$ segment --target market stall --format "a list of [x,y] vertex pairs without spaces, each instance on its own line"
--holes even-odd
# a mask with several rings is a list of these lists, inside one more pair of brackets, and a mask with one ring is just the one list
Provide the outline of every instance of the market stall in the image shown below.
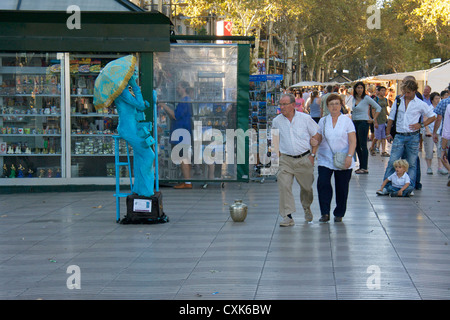
[[[4,10],[0,13],[0,163],[3,170],[0,174],[2,192],[27,191],[45,186],[47,190],[62,190],[60,186],[85,186],[92,189],[115,185],[114,168],[114,140],[112,136],[117,133],[118,115],[114,106],[98,110],[93,109],[93,96],[94,82],[101,69],[110,61],[131,53],[137,56],[140,73],[140,83],[145,100],[152,101],[153,81],[153,53],[170,51],[170,20],[160,13],[148,12],[81,12],[81,29],[68,29],[67,24],[70,13],[58,11],[28,11]],[[128,172],[122,172],[122,182],[129,185]],[[122,156],[127,155],[122,145]]]
[[[173,108],[177,106],[176,85],[185,76],[194,90],[192,102],[193,121],[201,121],[205,126],[222,132],[228,128],[239,134],[231,139],[226,150],[227,162],[217,163],[213,171],[205,167],[206,163],[199,164],[200,174],[195,177],[197,181],[245,181],[248,177],[248,148],[238,142],[240,129],[244,132],[248,129],[248,85],[249,45],[205,45],[171,44],[170,29],[170,20],[162,14],[153,12],[82,12],[82,29],[68,29],[66,25],[69,14],[65,12],[35,11],[0,11],[0,166],[4,169],[0,174],[3,192],[12,192],[40,188],[44,185],[46,190],[61,190],[61,186],[94,189],[113,187],[115,183],[114,162],[114,140],[112,136],[117,133],[118,115],[113,104],[108,108],[96,110],[93,106],[93,92],[94,82],[101,69],[110,61],[129,54],[137,56],[139,71],[139,81],[144,99],[152,104],[154,83],[160,94],[157,99]],[[168,157],[161,159],[163,163],[159,167],[163,182],[175,182],[183,179],[176,164]],[[161,132],[160,141],[165,148],[170,134],[170,121],[162,115],[158,117],[159,129],[169,128]],[[174,76],[163,88],[154,76],[154,72],[160,78],[161,70]],[[128,173],[125,169],[121,174],[121,184],[129,184]],[[147,120],[153,121],[153,115],[151,111],[147,113]],[[121,145],[121,157],[126,157],[125,148]],[[203,143],[201,149],[211,150]],[[167,147],[161,154],[166,155]]]
[[320,82],[314,81],[302,81],[290,86],[293,87],[314,87],[321,86],[324,85]]
[[373,76],[361,79],[358,81],[363,81],[367,83],[372,83],[389,82],[394,83],[398,93],[399,91],[399,86],[403,79],[407,76],[413,76],[416,80],[419,86],[419,91],[422,92],[424,87],[429,84],[433,91],[440,92],[446,89],[450,84],[450,80],[448,75],[450,74],[450,60],[448,60],[436,66],[429,69],[412,71],[410,72],[402,72],[387,74]]

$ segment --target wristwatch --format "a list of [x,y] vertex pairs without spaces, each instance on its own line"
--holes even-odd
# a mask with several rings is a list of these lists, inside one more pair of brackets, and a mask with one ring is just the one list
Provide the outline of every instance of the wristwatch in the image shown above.
[[354,157],[350,154],[348,154],[347,157]]
[[424,128],[424,123],[419,124],[421,125],[421,128]]
[[314,157],[315,157],[315,154],[314,153],[310,153],[311,156]]

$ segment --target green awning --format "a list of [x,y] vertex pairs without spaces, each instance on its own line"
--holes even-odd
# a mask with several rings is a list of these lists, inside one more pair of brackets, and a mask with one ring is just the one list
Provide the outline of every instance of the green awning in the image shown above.
[[72,22],[73,13],[69,13],[57,11],[20,11],[0,10],[0,51],[13,51],[18,52],[22,51],[69,52],[165,52],[170,51],[170,19],[159,12],[103,12],[81,11],[79,17],[80,29],[69,29],[68,23]]

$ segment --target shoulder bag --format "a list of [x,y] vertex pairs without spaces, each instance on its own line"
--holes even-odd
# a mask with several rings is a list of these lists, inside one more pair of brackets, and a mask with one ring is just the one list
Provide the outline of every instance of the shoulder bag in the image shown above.
[[399,97],[398,96],[395,100],[396,104],[396,114],[395,112],[394,120],[392,124],[390,134],[393,139],[394,139],[397,132],[396,131],[396,123],[397,119],[398,111],[401,101]]

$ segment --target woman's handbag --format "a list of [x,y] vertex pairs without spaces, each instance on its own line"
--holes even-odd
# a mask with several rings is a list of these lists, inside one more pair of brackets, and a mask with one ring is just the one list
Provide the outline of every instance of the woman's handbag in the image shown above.
[[[334,152],[331,147],[331,146],[327,139],[327,143],[330,149],[333,154],[333,164],[336,168],[344,170],[348,169],[345,164],[346,159],[348,155],[347,153],[343,152]],[[323,135],[326,140],[325,130],[326,126],[326,119],[325,117],[324,122]]]
[[337,152],[333,154],[333,162],[334,166],[340,169],[348,169],[345,164],[346,159],[347,157],[347,153],[339,152]]

